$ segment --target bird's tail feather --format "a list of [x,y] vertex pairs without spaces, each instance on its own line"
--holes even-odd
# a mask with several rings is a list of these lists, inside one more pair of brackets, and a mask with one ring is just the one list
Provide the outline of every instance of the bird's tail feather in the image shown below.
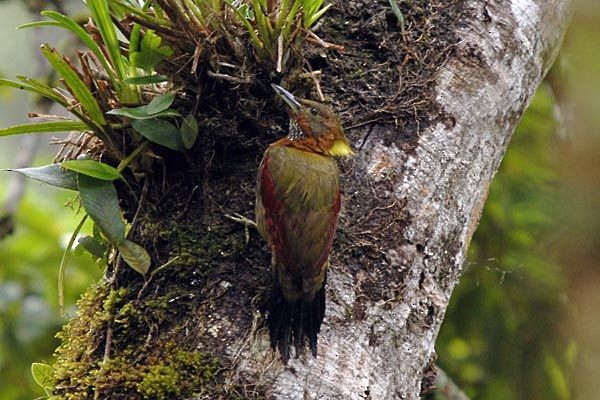
[[325,313],[325,281],[319,291],[317,292],[312,300],[301,299],[294,302],[287,302],[276,279],[273,288],[269,307],[268,324],[270,333],[271,345],[273,349],[279,349],[283,362],[287,363],[290,356],[290,345],[293,344],[295,348],[297,357],[301,354],[305,336],[308,340],[312,355],[316,357],[317,351],[317,338]]

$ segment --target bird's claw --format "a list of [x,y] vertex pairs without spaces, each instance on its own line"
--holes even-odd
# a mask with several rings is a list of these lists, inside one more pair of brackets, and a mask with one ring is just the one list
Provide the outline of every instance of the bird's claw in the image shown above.
[[256,228],[256,222],[238,213],[233,213],[233,215],[227,214],[225,214],[225,217],[233,221],[244,225],[244,226]]
[[244,225],[245,233],[245,241],[246,245],[249,243],[250,239],[249,227],[254,227],[252,228],[257,229],[257,227],[256,222],[238,213],[233,213],[233,215],[227,214],[225,214],[225,217],[230,220],[240,224]]

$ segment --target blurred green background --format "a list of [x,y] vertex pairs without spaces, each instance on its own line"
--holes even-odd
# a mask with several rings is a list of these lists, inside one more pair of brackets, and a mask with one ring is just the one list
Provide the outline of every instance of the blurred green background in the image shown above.
[[[471,245],[465,274],[453,297],[437,343],[438,363],[470,398],[490,400],[517,399],[595,399],[600,398],[600,139],[600,7],[597,1],[579,3],[561,54],[550,75],[541,86],[516,131],[500,170],[492,186],[482,220]],[[28,181],[26,194],[17,210],[14,233],[0,240],[0,399],[30,399],[44,394],[31,379],[30,366],[33,361],[52,362],[52,352],[57,344],[54,335],[65,320],[59,316],[57,302],[57,269],[68,238],[78,221],[77,213],[69,207],[70,193]],[[33,31],[15,31],[14,27],[34,19],[22,1],[0,1],[0,75],[39,74],[36,56],[39,41]],[[100,272],[87,256],[71,260],[66,275],[67,315],[74,315],[74,302],[89,283],[99,278]],[[0,126],[26,121],[26,112],[34,108],[30,97],[15,91],[0,91]],[[3,138],[0,144],[0,168],[10,168],[23,143],[21,138]],[[33,165],[43,165],[50,162],[56,149],[43,142]],[[4,201],[10,174],[0,172],[0,206]]]

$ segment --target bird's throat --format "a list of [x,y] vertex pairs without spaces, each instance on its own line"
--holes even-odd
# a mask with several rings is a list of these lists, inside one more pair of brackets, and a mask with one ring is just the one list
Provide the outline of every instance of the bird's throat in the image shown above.
[[354,154],[347,141],[342,139],[335,139],[331,147],[327,152],[330,155],[336,157],[342,156],[346,156]]

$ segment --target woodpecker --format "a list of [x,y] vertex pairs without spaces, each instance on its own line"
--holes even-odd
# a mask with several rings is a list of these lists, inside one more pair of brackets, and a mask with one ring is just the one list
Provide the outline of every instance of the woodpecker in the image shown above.
[[297,358],[302,351],[306,338],[313,356],[317,356],[317,338],[325,313],[325,286],[330,253],[335,234],[337,220],[341,205],[339,169],[335,158],[353,154],[338,117],[328,106],[319,102],[298,98],[280,86],[272,84],[273,89],[287,103],[290,120],[288,136],[271,144],[265,152],[258,171],[256,191],[256,221],[258,230],[269,245],[272,255],[273,284],[267,318],[272,349],[279,349],[284,364],[289,361],[291,344],[295,347]]

